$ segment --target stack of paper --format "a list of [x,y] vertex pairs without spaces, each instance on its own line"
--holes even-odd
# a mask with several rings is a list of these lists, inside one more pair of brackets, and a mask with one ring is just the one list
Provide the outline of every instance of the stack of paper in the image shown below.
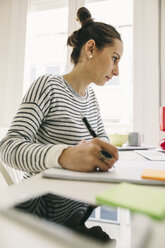
[[136,185],[127,183],[122,183],[104,192],[97,195],[96,198],[97,203],[104,205],[109,205],[117,207],[121,207],[130,209],[132,211],[142,213],[148,215],[153,218],[158,220],[162,220],[165,216],[165,191],[164,191],[160,189],[155,189],[140,185]]
[[143,173],[142,174],[142,178],[147,179],[158,180],[165,181],[165,170],[148,169],[147,169],[144,169]]

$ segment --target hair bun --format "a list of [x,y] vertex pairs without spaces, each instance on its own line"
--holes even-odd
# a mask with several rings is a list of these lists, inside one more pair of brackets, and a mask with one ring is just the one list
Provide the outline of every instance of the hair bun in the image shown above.
[[82,26],[86,25],[92,22],[93,22],[93,20],[90,12],[87,8],[83,7],[82,7],[78,9],[77,14],[77,22],[78,20],[81,25]]

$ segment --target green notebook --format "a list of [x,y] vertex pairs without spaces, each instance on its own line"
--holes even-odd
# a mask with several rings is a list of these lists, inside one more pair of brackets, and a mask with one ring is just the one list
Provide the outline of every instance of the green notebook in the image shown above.
[[112,206],[126,208],[134,212],[137,212],[142,213],[148,215],[153,218],[158,220],[162,220],[165,216],[165,189],[161,190],[162,189],[154,189],[146,186],[138,185],[127,183],[121,183],[106,191],[97,195],[96,198],[97,203],[104,205],[110,205]]

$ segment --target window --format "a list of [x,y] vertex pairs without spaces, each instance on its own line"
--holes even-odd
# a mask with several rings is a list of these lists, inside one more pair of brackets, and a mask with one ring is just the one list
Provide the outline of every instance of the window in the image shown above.
[[[101,113],[106,129],[108,133],[121,132],[126,132],[132,130],[132,73],[133,53],[132,49],[133,39],[133,22],[132,18],[133,14],[133,0],[101,0],[86,0],[85,4],[97,21],[101,21],[114,25],[121,35],[124,45],[124,53],[119,66],[120,71],[120,75],[112,79],[103,87],[93,86],[99,102]],[[26,72],[24,88],[24,94],[30,83],[31,83],[40,75],[47,73],[62,74],[66,72],[67,60],[67,48],[66,44],[69,26],[68,16],[69,8],[74,8],[69,1],[55,1],[39,0],[42,4],[35,6],[36,0],[31,0],[32,6],[28,16],[27,50],[26,51],[26,65],[25,72]],[[71,18],[76,21],[75,19],[71,14]],[[78,7],[78,5],[75,9],[75,13]]]
[[119,218],[117,208],[109,207],[109,206],[107,207],[103,206],[101,207],[97,207],[90,217],[90,220],[100,221],[104,222],[119,223]]
[[102,116],[106,129],[108,133],[123,132],[123,133],[131,130],[132,128],[132,89],[133,84],[132,83],[133,78],[132,74],[133,66],[132,67],[133,61],[133,0],[105,0],[101,1],[91,0],[86,0],[85,2],[87,7],[91,12],[96,21],[101,21],[113,25],[118,31],[121,35],[123,41],[124,47],[124,51],[123,56],[119,64],[119,69],[120,73],[118,77],[115,77],[111,80],[103,87],[93,86],[97,96],[99,103]]
[[56,74],[61,74],[65,73],[66,67],[66,58],[67,50],[66,43],[67,39],[68,17],[68,10],[67,1],[62,1],[63,4],[59,6],[58,4],[54,5],[52,9],[46,8],[45,11],[42,7],[40,11],[34,11],[32,7],[28,17],[27,47],[26,52],[26,63],[25,72],[26,72],[24,88],[24,93],[32,82],[39,76],[43,74],[49,73]]

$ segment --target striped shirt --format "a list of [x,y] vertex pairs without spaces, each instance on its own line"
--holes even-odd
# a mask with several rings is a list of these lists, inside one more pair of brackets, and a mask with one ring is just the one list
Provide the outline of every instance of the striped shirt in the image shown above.
[[[81,96],[64,80],[62,76],[45,75],[38,78],[31,86],[25,96],[7,134],[1,142],[0,149],[1,158],[4,163],[10,166],[31,174],[34,174],[51,167],[56,166],[60,166],[58,163],[58,159],[63,149],[71,145],[75,145],[83,139],[88,140],[92,138],[84,125],[81,118],[81,114],[86,116],[94,130],[99,137],[108,141],[100,115],[98,104],[93,89],[88,86],[85,96]],[[72,226],[78,225],[82,227],[84,223],[95,207],[84,203],[78,202],[65,198],[61,199],[61,196],[56,196],[52,204],[53,213],[51,215],[50,220],[55,222]],[[23,206],[30,212],[34,212],[44,217],[48,215],[45,205],[45,200],[48,204],[50,202],[51,194],[46,198],[41,198],[43,201],[32,201],[24,203]],[[77,220],[81,217],[81,221],[77,224]],[[77,226],[77,229],[81,228]]]
[[98,239],[100,241],[110,241],[109,235],[104,232],[98,225],[90,228],[86,227],[85,223],[91,214],[93,210],[96,206],[87,204],[82,202],[66,198],[50,193],[45,193],[47,194],[40,195],[29,200],[18,204],[15,207],[16,210],[24,212],[33,216],[38,217],[42,220],[45,220],[54,224],[59,225],[59,224],[78,232],[85,235],[87,237]]
[[[79,217],[75,223],[77,222],[77,225],[83,225],[85,221],[89,216],[95,207],[94,205],[90,205],[79,201],[74,200],[50,193],[45,193],[47,194],[40,195],[27,201],[20,203],[15,206],[16,209],[19,209],[45,219],[49,221],[67,226],[73,224],[73,222],[69,221],[75,217],[73,216]],[[61,214],[61,209],[63,209],[63,214]]]
[[58,163],[58,159],[63,149],[71,145],[75,145],[80,141],[84,139],[89,140],[92,138],[81,119],[81,114],[87,117],[88,120],[96,133],[97,133],[98,137],[108,141],[101,118],[98,103],[92,87],[88,87],[84,96],[79,95],[60,75],[56,76],[52,75],[43,75],[36,80],[31,86],[25,95],[18,111],[7,134],[1,142],[0,151],[2,160],[5,164],[26,172],[36,173],[51,167],[60,166]]

